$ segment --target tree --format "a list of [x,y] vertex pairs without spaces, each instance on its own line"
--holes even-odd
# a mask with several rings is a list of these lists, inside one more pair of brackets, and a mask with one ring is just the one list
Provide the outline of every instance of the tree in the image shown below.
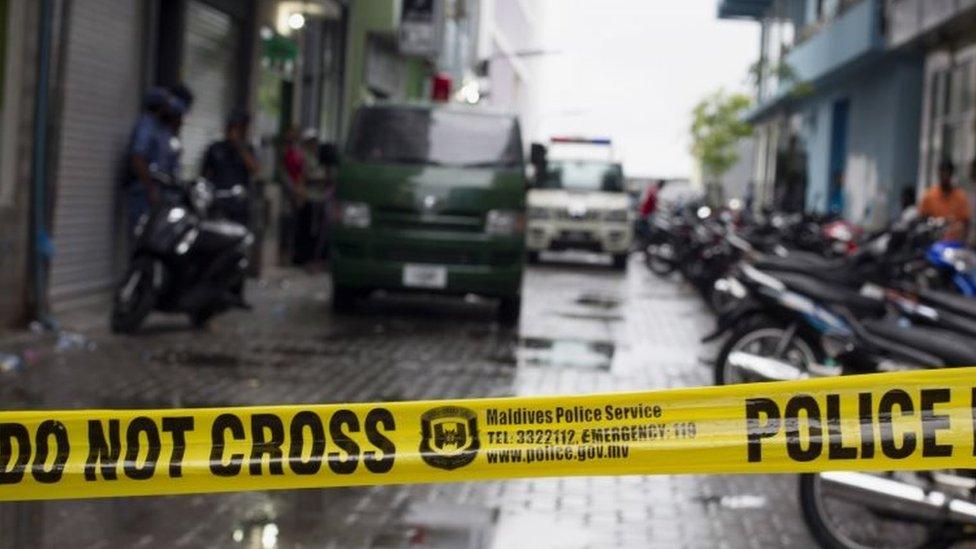
[[712,184],[722,177],[740,158],[734,147],[740,140],[753,134],[751,126],[742,119],[745,111],[751,106],[751,99],[742,93],[727,94],[722,90],[718,90],[699,102],[692,111],[693,119],[690,130],[692,141],[691,152],[699,164],[705,181]]

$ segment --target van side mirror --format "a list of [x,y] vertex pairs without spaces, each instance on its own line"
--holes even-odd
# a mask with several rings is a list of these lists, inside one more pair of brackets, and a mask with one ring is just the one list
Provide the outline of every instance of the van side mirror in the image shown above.
[[531,184],[538,187],[544,179],[548,171],[547,147],[540,143],[532,143],[530,147],[530,162],[534,169],[534,176]]
[[319,160],[322,165],[328,167],[334,167],[339,165],[339,153],[338,148],[334,143],[326,142],[319,145]]

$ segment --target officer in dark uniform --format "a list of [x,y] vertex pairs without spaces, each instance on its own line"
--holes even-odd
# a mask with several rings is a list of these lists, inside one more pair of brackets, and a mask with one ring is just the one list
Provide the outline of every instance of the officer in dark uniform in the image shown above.
[[218,207],[223,215],[229,219],[245,226],[249,226],[249,205],[248,198],[252,190],[252,179],[258,170],[258,166],[253,149],[248,140],[250,117],[248,113],[242,110],[236,110],[228,117],[225,128],[225,138],[210,145],[205,153],[201,170],[201,174],[211,182],[217,190],[230,190],[237,186],[241,186],[245,192],[239,196],[219,201]]

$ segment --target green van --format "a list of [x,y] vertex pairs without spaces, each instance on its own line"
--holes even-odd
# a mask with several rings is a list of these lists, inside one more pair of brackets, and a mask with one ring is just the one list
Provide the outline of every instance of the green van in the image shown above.
[[471,293],[500,299],[499,319],[511,323],[518,319],[523,268],[526,179],[520,130],[516,117],[476,107],[446,104],[380,104],[361,107],[354,117],[339,170],[336,198],[330,219],[330,246],[334,309],[341,311],[351,309],[356,299],[378,289],[432,292],[463,295]]

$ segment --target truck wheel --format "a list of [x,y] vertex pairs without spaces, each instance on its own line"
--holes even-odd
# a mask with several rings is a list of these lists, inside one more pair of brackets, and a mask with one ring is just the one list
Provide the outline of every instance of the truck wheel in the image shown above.
[[621,254],[613,254],[612,259],[613,268],[617,270],[624,271],[627,269],[628,257],[630,256],[626,253]]
[[532,265],[540,263],[541,259],[540,258],[540,252],[536,251],[527,251],[527,263]]
[[516,296],[504,297],[500,299],[498,311],[498,320],[503,324],[510,326],[517,324],[519,319],[521,307],[521,298],[517,294]]
[[358,295],[357,291],[353,288],[344,285],[336,284],[333,286],[332,301],[332,308],[334,312],[341,313],[347,313],[352,311],[355,307],[355,301]]

